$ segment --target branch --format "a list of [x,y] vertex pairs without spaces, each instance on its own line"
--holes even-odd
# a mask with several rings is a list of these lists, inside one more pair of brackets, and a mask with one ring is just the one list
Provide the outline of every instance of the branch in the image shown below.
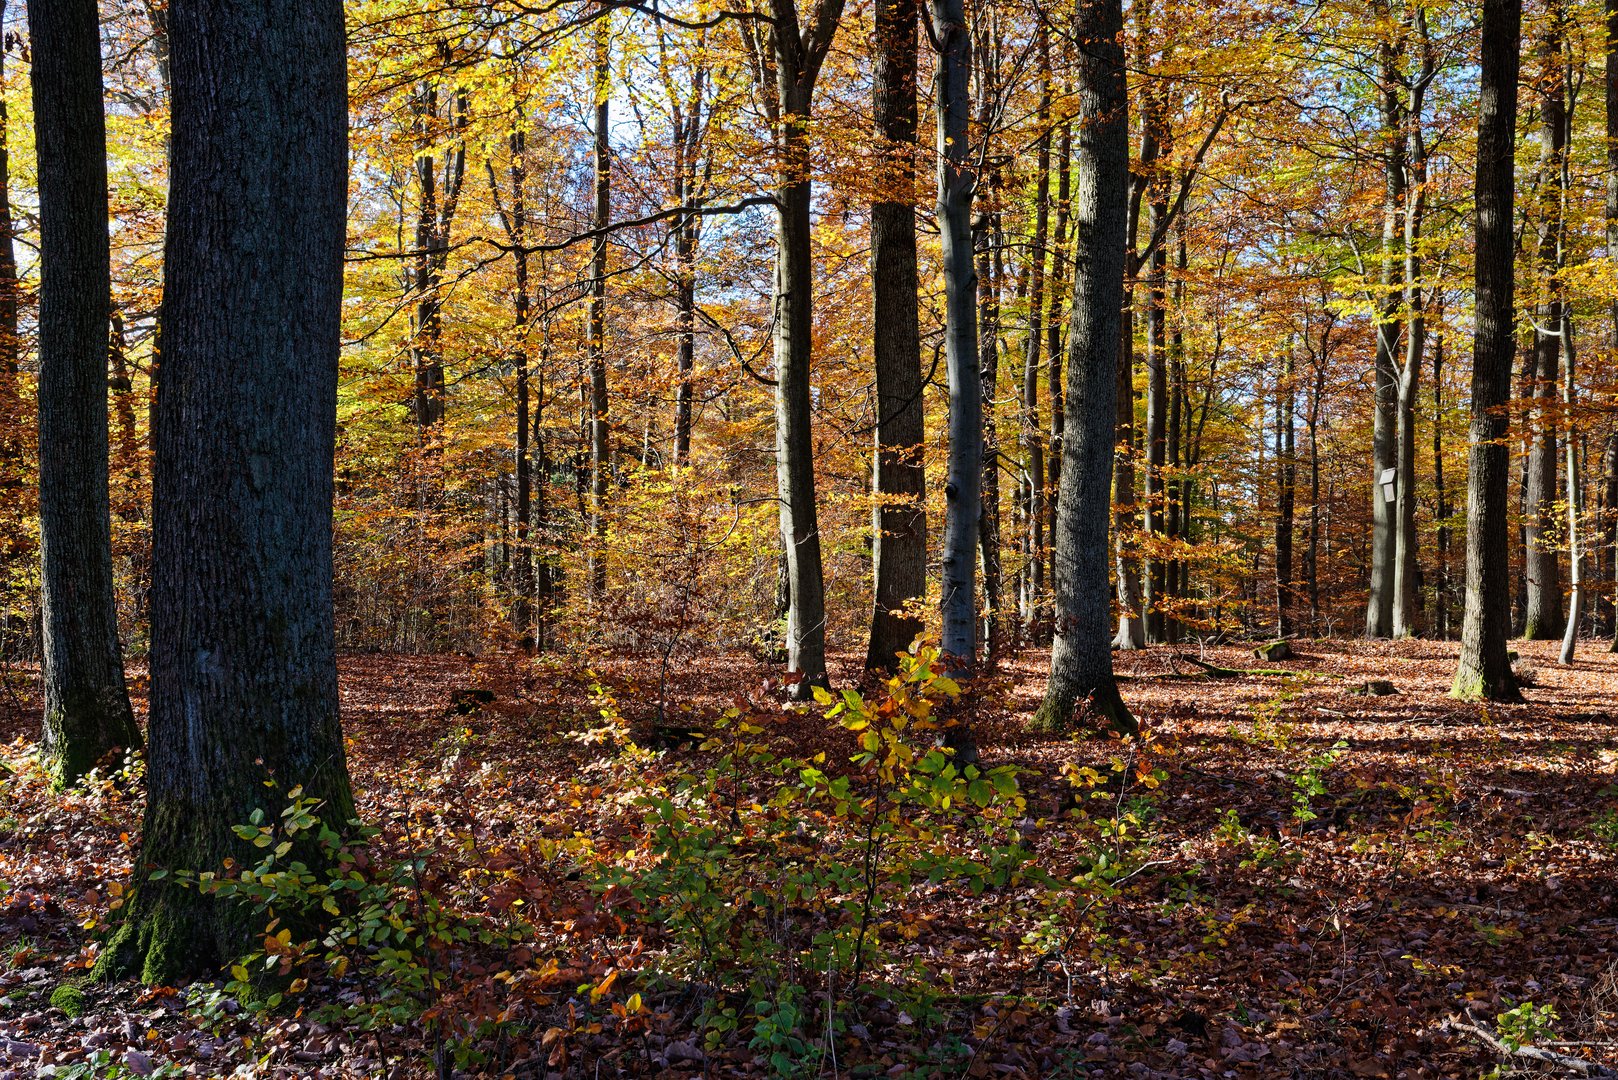
[[1442,1026],[1470,1034],[1502,1057],[1516,1057],[1561,1067],[1578,1076],[1602,1078],[1618,1078],[1618,1073],[1604,1066],[1584,1059],[1529,1045],[1521,1045],[1513,1049],[1491,1032],[1480,1026],[1451,1018],[1446,1020]]

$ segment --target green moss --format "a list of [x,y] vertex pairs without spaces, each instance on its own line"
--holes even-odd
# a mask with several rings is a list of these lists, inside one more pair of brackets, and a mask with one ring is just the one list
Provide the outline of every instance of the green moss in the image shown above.
[[53,991],[50,998],[50,1005],[70,1018],[78,1018],[87,1011],[86,993],[79,987],[72,984],[61,984]]

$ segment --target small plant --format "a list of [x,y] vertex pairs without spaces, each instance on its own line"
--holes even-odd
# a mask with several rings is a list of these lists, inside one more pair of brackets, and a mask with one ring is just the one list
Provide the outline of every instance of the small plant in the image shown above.
[[1559,1017],[1553,1005],[1537,1005],[1531,1002],[1525,1002],[1496,1016],[1496,1030],[1501,1043],[1513,1053],[1525,1047],[1555,1036],[1554,1026]]
[[1309,757],[1300,771],[1291,777],[1293,788],[1293,821],[1302,824],[1315,820],[1318,816],[1311,807],[1313,798],[1327,794],[1328,790],[1324,776],[1347,750],[1347,742],[1339,741],[1329,748]]
[[1592,835],[1608,847],[1618,847],[1618,808],[1609,807],[1598,814],[1592,822],[1590,828]]

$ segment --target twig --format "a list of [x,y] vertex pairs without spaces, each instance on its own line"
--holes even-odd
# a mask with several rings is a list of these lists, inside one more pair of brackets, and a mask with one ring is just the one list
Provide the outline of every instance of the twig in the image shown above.
[[1517,1057],[1560,1067],[1577,1076],[1618,1079],[1618,1073],[1602,1065],[1569,1055],[1526,1044],[1512,1048],[1484,1027],[1452,1018],[1445,1021],[1444,1026],[1469,1034],[1503,1057]]

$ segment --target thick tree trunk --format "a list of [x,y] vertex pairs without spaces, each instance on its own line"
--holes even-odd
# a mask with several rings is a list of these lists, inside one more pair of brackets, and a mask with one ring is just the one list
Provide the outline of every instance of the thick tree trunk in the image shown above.
[[918,0],[877,0],[872,104],[885,161],[882,190],[898,196],[872,204],[873,345],[878,407],[873,492],[874,604],[865,665],[868,670],[888,670],[923,629],[919,606],[926,592],[926,547],[923,398],[918,305],[918,281],[914,195],[916,179]]
[[[592,247],[590,304],[588,314],[588,392],[590,455],[590,521],[589,574],[591,602],[600,604],[606,585],[606,502],[611,461],[610,456],[609,402],[605,350],[605,309],[607,262],[606,232],[598,231]],[[608,21],[604,16],[596,26],[595,49],[594,197],[591,228],[604,231],[610,220],[611,179],[610,114],[610,65]]]
[[154,551],[148,797],[135,895],[128,918],[102,953],[101,974],[138,973],[149,984],[208,974],[250,949],[263,927],[243,905],[145,876],[145,869],[217,871],[228,857],[250,867],[263,855],[232,832],[258,808],[277,821],[287,789],[300,784],[324,820],[340,829],[354,814],[339,723],[332,606],[332,495],[346,200],[346,77],[343,12],[334,0],[172,0],[174,153],[165,271],[165,369],[154,480]]
[[1522,0],[1484,0],[1482,7],[1481,87],[1474,202],[1476,209],[1476,306],[1468,486],[1467,545],[1467,590],[1461,654],[1452,691],[1463,699],[1514,699],[1519,697],[1506,652],[1509,607],[1507,551],[1508,402],[1510,397],[1514,335],[1514,261],[1513,212],[1514,148]]
[[1080,0],[1072,23],[1077,52],[1078,134],[1074,295],[1070,325],[1067,388],[1069,427],[1064,436],[1056,542],[1055,615],[1050,681],[1033,723],[1046,730],[1065,730],[1093,720],[1079,709],[1082,705],[1120,730],[1134,730],[1134,722],[1116,687],[1111,661],[1108,523],[1109,481],[1112,472],[1124,301],[1124,272],[1129,175],[1128,112],[1120,0]]
[[125,686],[115,606],[110,541],[107,372],[110,301],[107,176],[98,11],[94,0],[59,0],[29,6],[41,238],[41,279],[39,309],[39,512],[42,567],[44,722],[42,757],[54,784],[73,784],[111,750],[141,744]]
[[946,299],[945,353],[949,391],[949,447],[941,593],[942,649],[952,674],[971,674],[976,660],[976,571],[983,463],[982,393],[978,351],[977,282],[972,233],[972,208],[976,182],[970,143],[972,43],[962,0],[929,0],[933,38],[939,47],[934,86],[938,161],[937,206]]

